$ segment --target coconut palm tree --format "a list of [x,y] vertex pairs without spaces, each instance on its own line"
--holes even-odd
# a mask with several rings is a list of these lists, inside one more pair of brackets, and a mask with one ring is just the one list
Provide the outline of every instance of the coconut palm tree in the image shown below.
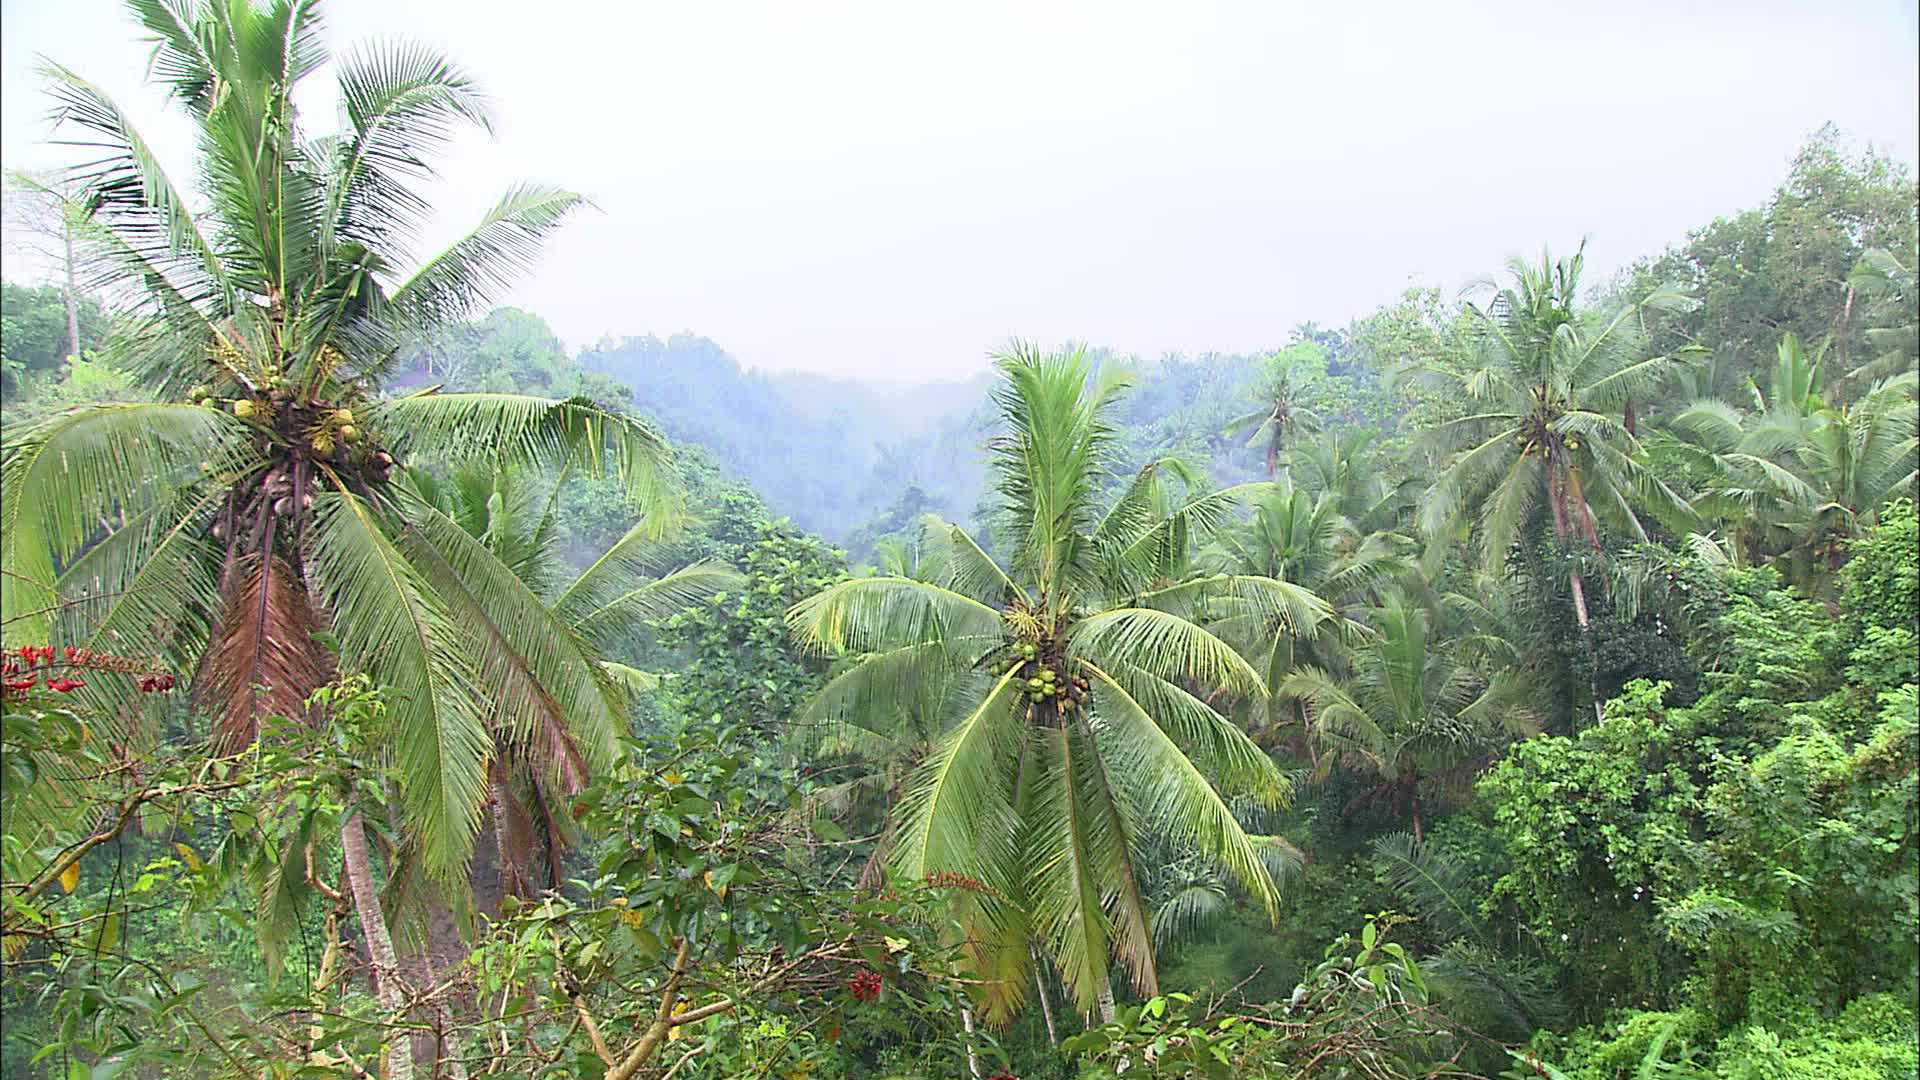
[[1083,353],[1047,356],[1022,346],[995,359],[1003,380],[993,394],[1002,429],[990,444],[1003,564],[955,525],[940,532],[945,568],[937,582],[897,576],[844,581],[796,605],[787,616],[797,638],[811,648],[857,657],[845,680],[953,679],[947,736],[919,769],[897,809],[892,869],[910,880],[948,874],[979,971],[990,979],[989,1015],[1003,1020],[1024,994],[1028,938],[1039,939],[1055,959],[1081,1012],[1111,1012],[1110,958],[1118,956],[1142,993],[1157,987],[1149,915],[1133,856],[1147,828],[1224,866],[1274,915],[1278,898],[1258,844],[1238,823],[1223,792],[1249,791],[1270,804],[1285,799],[1288,787],[1268,756],[1194,692],[1264,693],[1258,671],[1194,619],[1209,603],[1231,597],[1309,624],[1320,616],[1317,601],[1292,585],[1260,576],[1209,575],[1175,583],[1160,576],[1178,548],[1203,542],[1223,525],[1234,502],[1265,487],[1252,484],[1192,498],[1164,515],[1153,510],[1164,464],[1146,465],[1103,510],[1097,501],[1115,449],[1108,413],[1128,379],[1110,368],[1093,381]]
[[1362,533],[1404,527],[1403,516],[1413,507],[1426,484],[1417,477],[1393,477],[1392,465],[1378,447],[1379,430],[1362,427],[1337,427],[1321,432],[1317,438],[1297,443],[1289,453],[1289,470],[1296,484],[1307,491],[1335,496],[1334,508]]
[[1320,417],[1302,402],[1316,377],[1324,377],[1326,366],[1324,349],[1311,341],[1303,341],[1273,354],[1266,359],[1260,391],[1261,399],[1272,403],[1231,420],[1222,434],[1229,436],[1251,428],[1252,434],[1246,446],[1265,445],[1267,471],[1270,479],[1276,475],[1290,435],[1297,430],[1318,430]]
[[[1285,679],[1301,666],[1340,667],[1348,647],[1368,633],[1360,618],[1382,589],[1412,570],[1412,562],[1402,554],[1403,539],[1382,531],[1361,536],[1338,510],[1340,495],[1332,490],[1314,494],[1284,477],[1271,492],[1253,501],[1253,516],[1220,532],[1198,561],[1212,573],[1266,577],[1294,584],[1327,604],[1331,615],[1297,631],[1254,610],[1234,610],[1228,601],[1216,605],[1210,628],[1241,650],[1261,673],[1266,695],[1250,703],[1261,715],[1250,722],[1259,737],[1289,730],[1305,737],[1307,719],[1303,702],[1276,696]],[[1295,747],[1311,757],[1316,749],[1310,737]]]
[[[561,577],[557,520],[559,482],[540,484],[524,473],[467,467],[441,477],[413,468],[397,486],[406,526],[429,540],[422,562],[453,615],[487,639],[511,639],[511,620],[543,617],[547,633],[572,641],[574,650],[632,695],[653,691],[662,677],[608,659],[607,652],[630,627],[669,616],[739,584],[742,575],[728,563],[708,560],[671,568],[671,524],[645,518],[571,579]],[[537,852],[544,854],[550,888],[561,888],[562,868],[557,857],[571,839],[566,804],[583,790],[591,772],[582,746],[610,745],[627,731],[626,715],[597,708],[551,708],[535,714],[531,728],[517,722],[512,711],[493,708],[486,717],[493,742],[487,796],[503,892],[527,897],[536,891],[529,869]],[[515,672],[524,681],[517,693],[539,696],[542,684]]]
[[[153,72],[199,133],[198,193],[176,186],[119,105],[71,70],[48,67],[59,129],[93,151],[73,179],[89,286],[115,295],[136,322],[113,346],[154,399],[77,408],[4,436],[0,525],[0,617],[15,640],[58,640],[103,651],[148,651],[194,678],[194,693],[227,753],[249,745],[266,714],[296,716],[338,663],[388,687],[409,835],[430,871],[448,881],[464,872],[487,795],[493,723],[517,732],[611,730],[599,721],[624,714],[624,689],[527,589],[492,589],[514,577],[498,557],[446,520],[421,513],[394,478],[398,460],[583,467],[616,473],[641,506],[670,490],[669,447],[651,427],[582,399],[552,400],[505,394],[381,394],[401,336],[463,316],[534,259],[543,238],[582,203],[569,191],[515,187],[469,233],[421,260],[410,251],[430,208],[415,187],[456,127],[489,123],[486,101],[469,75],[430,48],[393,43],[357,48],[336,66],[342,130],[309,134],[294,106],[295,88],[328,63],[315,0],[128,2],[155,44]],[[121,742],[136,736],[139,702],[91,683],[79,694]],[[612,751],[604,737],[579,742],[588,768]]]
[[1319,667],[1301,667],[1281,683],[1279,696],[1311,702],[1315,736],[1322,744],[1321,772],[1336,764],[1375,776],[1369,795],[1388,799],[1396,811],[1408,817],[1416,839],[1424,835],[1422,787],[1435,779],[1458,778],[1462,770],[1497,749],[1503,737],[1524,737],[1538,730],[1537,718],[1523,705],[1523,683],[1515,668],[1479,662],[1481,642],[1474,640],[1433,641],[1428,611],[1391,592],[1366,618],[1373,632],[1351,651],[1351,673],[1343,676]]
[[1784,558],[1792,579],[1812,583],[1817,568],[1832,569],[1842,559],[1845,540],[1865,534],[1887,501],[1912,490],[1920,457],[1914,396],[1919,377],[1912,370],[1874,383],[1854,402],[1830,406],[1823,395],[1826,381],[1821,353],[1809,354],[1793,334],[1783,336],[1768,390],[1752,387],[1752,411],[1744,412],[1716,398],[1695,401],[1672,421],[1668,435],[1650,444],[1655,456],[1688,475],[1698,490],[1693,505],[1703,519],[1724,529],[1739,562]]
[[[1421,528],[1430,538],[1451,535],[1462,518],[1473,517],[1486,569],[1501,568],[1533,506],[1544,501],[1560,543],[1580,542],[1599,552],[1601,523],[1645,540],[1640,512],[1674,524],[1688,519],[1687,504],[1644,464],[1639,441],[1626,425],[1628,403],[1653,389],[1674,362],[1667,356],[1646,356],[1641,309],[1672,307],[1686,302],[1678,293],[1663,289],[1608,313],[1583,306],[1578,297],[1584,249],[1568,259],[1553,260],[1544,252],[1538,265],[1510,262],[1511,286],[1496,290],[1488,303],[1466,305],[1479,333],[1477,361],[1463,373],[1436,368],[1427,373],[1480,408],[1474,414],[1440,425],[1431,433],[1439,442],[1467,444],[1429,488],[1418,517]],[[1575,613],[1583,632],[1590,623],[1581,575],[1577,565],[1568,572]]]

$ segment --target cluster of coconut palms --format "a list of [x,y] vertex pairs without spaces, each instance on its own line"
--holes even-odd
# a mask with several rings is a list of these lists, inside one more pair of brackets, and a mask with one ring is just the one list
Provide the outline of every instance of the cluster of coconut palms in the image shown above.
[[[1113,406],[1128,378],[1083,356],[1017,348],[999,357],[989,531],[929,520],[887,573],[837,583],[789,612],[793,637],[839,663],[801,725],[872,752],[889,826],[874,866],[910,878],[980,882],[953,897],[994,1020],[1007,1018],[1052,968],[1081,1012],[1111,1014],[1116,967],[1145,995],[1157,989],[1155,946],[1191,915],[1157,915],[1154,882],[1137,861],[1150,842],[1178,854],[1183,905],[1235,888],[1277,920],[1286,845],[1248,825],[1291,797],[1275,750],[1303,755],[1313,778],[1352,769],[1421,831],[1423,798],[1535,724],[1517,651],[1503,634],[1506,563],[1538,507],[1557,543],[1604,558],[1609,544],[1710,533],[1736,559],[1836,560],[1886,499],[1914,487],[1915,430],[1909,333],[1890,325],[1881,356],[1835,380],[1792,340],[1750,411],[1704,399],[1667,418],[1647,405],[1688,378],[1689,356],[1647,356],[1641,314],[1684,299],[1662,291],[1609,311],[1582,305],[1578,257],[1513,266],[1513,284],[1471,307],[1479,350],[1470,364],[1424,370],[1472,410],[1426,434],[1440,470],[1429,480],[1391,478],[1361,432],[1295,433],[1313,425],[1284,371],[1248,423],[1268,449],[1270,480],[1213,490],[1172,459],[1118,476]],[[387,689],[403,817],[395,865],[457,891],[489,824],[510,889],[559,886],[565,800],[610,764],[632,700],[653,678],[607,660],[605,646],[626,624],[691,603],[733,580],[725,567],[668,567],[659,539],[674,514],[668,446],[646,423],[587,400],[421,391],[393,397],[385,385],[401,344],[469,314],[514,275],[581,201],[566,191],[522,185],[450,246],[422,257],[412,249],[430,208],[416,188],[455,129],[489,122],[485,98],[458,65],[419,45],[373,45],[338,62],[338,130],[314,134],[294,107],[294,87],[329,64],[314,0],[246,4],[128,0],[155,47],[154,75],[201,131],[200,190],[176,187],[120,106],[73,71],[50,69],[60,124],[100,150],[74,177],[71,212],[94,275],[129,316],[114,352],[141,373],[152,400],[79,407],[5,436],[0,471],[0,613],[12,638],[147,655],[192,678],[216,753],[243,752],[269,715],[307,718],[310,695],[346,668]],[[570,582],[551,577],[558,472],[614,474],[643,516],[636,529]],[[103,680],[73,693],[125,743],[151,736],[152,698]],[[54,827],[88,777],[50,775],[24,807]],[[1566,580],[1583,629],[1598,585],[1574,562]],[[1876,296],[1911,297],[1911,272],[1877,263]],[[342,843],[364,854],[360,817],[348,814]],[[1478,552],[1474,567],[1444,572],[1454,551]],[[274,867],[275,888],[307,887]]]

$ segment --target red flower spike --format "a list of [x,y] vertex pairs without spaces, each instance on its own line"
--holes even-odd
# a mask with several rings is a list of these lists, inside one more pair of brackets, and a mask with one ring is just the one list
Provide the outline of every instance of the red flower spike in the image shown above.
[[64,655],[66,660],[70,663],[75,662],[79,656],[79,650],[74,646],[69,645],[64,648]]
[[849,990],[856,1001],[869,1002],[877,1000],[881,995],[884,983],[879,972],[868,969],[856,974],[849,983]]

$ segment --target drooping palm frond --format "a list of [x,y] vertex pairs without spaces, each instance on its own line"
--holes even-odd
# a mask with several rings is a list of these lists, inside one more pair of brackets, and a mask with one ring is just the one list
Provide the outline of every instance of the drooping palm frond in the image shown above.
[[[538,469],[580,464],[596,472],[611,471],[637,506],[653,506],[672,494],[671,450],[663,436],[642,419],[613,412],[585,398],[551,399],[511,394],[469,393],[451,394],[427,391],[378,403],[369,409],[369,423],[386,432],[395,451],[496,468],[528,467]],[[656,526],[664,527],[666,515],[649,518]]]
[[1419,913],[1425,924],[1443,941],[1465,939],[1485,944],[1484,920],[1464,870],[1443,852],[1403,831],[1375,838],[1373,844],[1375,860],[1383,870],[1390,886]]
[[315,636],[324,628],[319,615],[309,607],[306,592],[292,567],[274,556],[248,555],[230,570],[224,605],[194,679],[194,703],[213,717],[218,729],[217,742],[225,754],[237,753],[256,740],[265,717],[305,718],[307,698],[326,681],[333,664]]
[[[679,522],[663,522],[657,519],[666,508],[652,508],[624,534],[560,591],[553,599],[553,607],[564,618],[577,624],[591,612],[603,607],[642,584],[670,569],[672,557],[669,540],[677,531]],[[545,532],[548,528],[544,520],[536,532]]]
[[138,513],[170,488],[198,475],[202,461],[221,471],[239,470],[241,424],[229,416],[186,405],[142,404],[98,404],[70,410],[25,429],[9,429],[0,456],[0,485],[8,494],[0,503],[0,616],[16,640],[46,640],[59,599],[55,589],[55,563],[69,561],[115,516]]
[[[205,532],[207,515],[225,494],[217,490],[188,489],[154,503],[90,548],[63,571],[55,587],[63,606],[56,621],[57,639],[94,652],[152,661],[159,668],[183,678],[197,666],[221,607],[220,586],[222,554]],[[110,733],[118,742],[137,742],[123,722],[147,715],[152,707],[133,679],[91,679],[73,695],[92,716],[111,718]],[[11,623],[0,628],[10,640],[15,628]]]
[[815,650],[868,652],[940,640],[1000,635],[1001,612],[958,592],[908,578],[865,578],[840,582],[797,604],[787,613],[787,624],[802,644]]
[[1231,907],[1225,891],[1218,882],[1197,882],[1183,888],[1169,897],[1153,911],[1153,934],[1156,945],[1164,949],[1174,942],[1195,937],[1220,922]]
[[1189,847],[1225,866],[1271,915],[1277,915],[1279,895],[1259,850],[1211,783],[1125,688],[1105,672],[1093,667],[1095,681],[1105,689],[1099,720],[1101,734],[1100,753],[1136,804],[1142,819],[1179,845]]
[[[1126,859],[1126,810],[1116,800],[1093,742],[1081,725],[1073,724],[1035,735],[1038,764],[1031,779],[1032,789],[1022,820],[1022,850],[1027,859],[1026,892],[1033,900],[1034,928],[1051,947],[1064,982],[1083,1014],[1091,1013],[1109,984],[1109,958],[1117,940],[1127,936],[1117,922],[1118,888],[1135,880]],[[1145,963],[1137,970],[1152,972],[1150,931],[1147,935]]]
[[1292,789],[1269,756],[1237,726],[1200,699],[1171,682],[1126,664],[1113,668],[1109,674],[1220,788],[1255,799],[1256,804],[1270,809],[1288,804]]
[[939,749],[920,766],[901,803],[892,860],[899,873],[913,881],[941,871],[964,873],[999,887],[1007,882],[1017,823],[1002,762],[1023,737],[1011,714],[1019,695],[1011,675],[1004,676],[952,730]]
[[596,589],[570,590],[567,596],[573,603],[556,603],[556,615],[573,626],[590,641],[603,642],[610,636],[638,623],[666,618],[740,586],[745,577],[730,564],[716,560],[707,560],[673,570],[655,579],[637,584],[590,607]]
[[1267,690],[1258,674],[1241,655],[1207,630],[1180,616],[1148,607],[1111,609],[1088,616],[1073,625],[1068,642],[1068,655],[1111,668],[1132,667],[1168,680],[1191,680],[1203,686],[1220,687],[1251,698],[1263,698]]
[[425,261],[419,269],[392,290],[391,303],[402,325],[420,327],[443,325],[464,318],[531,268],[547,237],[587,203],[579,194],[553,187],[524,184],[510,189],[468,233]]
[[414,567],[383,531],[372,507],[353,493],[333,491],[318,496],[308,565],[324,603],[332,614],[344,662],[367,672],[377,683],[390,687],[391,749],[400,768],[403,798],[419,849],[431,873],[445,881],[463,871],[472,848],[487,790],[486,763],[493,747],[480,709],[485,697],[475,682],[464,634],[426,577]]
[[923,690],[944,690],[947,684],[962,678],[967,669],[954,663],[955,652],[987,651],[998,639],[979,635],[972,638],[929,641],[858,656],[850,666],[834,675],[810,700],[793,722],[815,743],[841,725],[858,725],[876,729],[885,727],[901,713],[920,707]]

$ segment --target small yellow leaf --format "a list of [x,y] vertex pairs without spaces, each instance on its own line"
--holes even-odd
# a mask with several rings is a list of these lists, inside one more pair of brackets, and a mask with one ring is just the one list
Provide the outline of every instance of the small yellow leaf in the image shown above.
[[183,842],[176,842],[174,846],[186,862],[191,870],[197,873],[204,869],[204,864],[188,845]]
[[670,785],[677,785],[683,782],[683,776],[676,771],[670,771],[664,774],[663,778],[666,783]]
[[623,923],[630,927],[637,928],[644,927],[647,917],[641,912],[632,910],[621,911],[620,917]]
[[884,942],[889,953],[897,953],[907,948],[909,944],[908,940],[896,938],[889,936],[883,936]]
[[78,860],[61,872],[59,880],[65,892],[71,894],[77,888],[80,874]]

